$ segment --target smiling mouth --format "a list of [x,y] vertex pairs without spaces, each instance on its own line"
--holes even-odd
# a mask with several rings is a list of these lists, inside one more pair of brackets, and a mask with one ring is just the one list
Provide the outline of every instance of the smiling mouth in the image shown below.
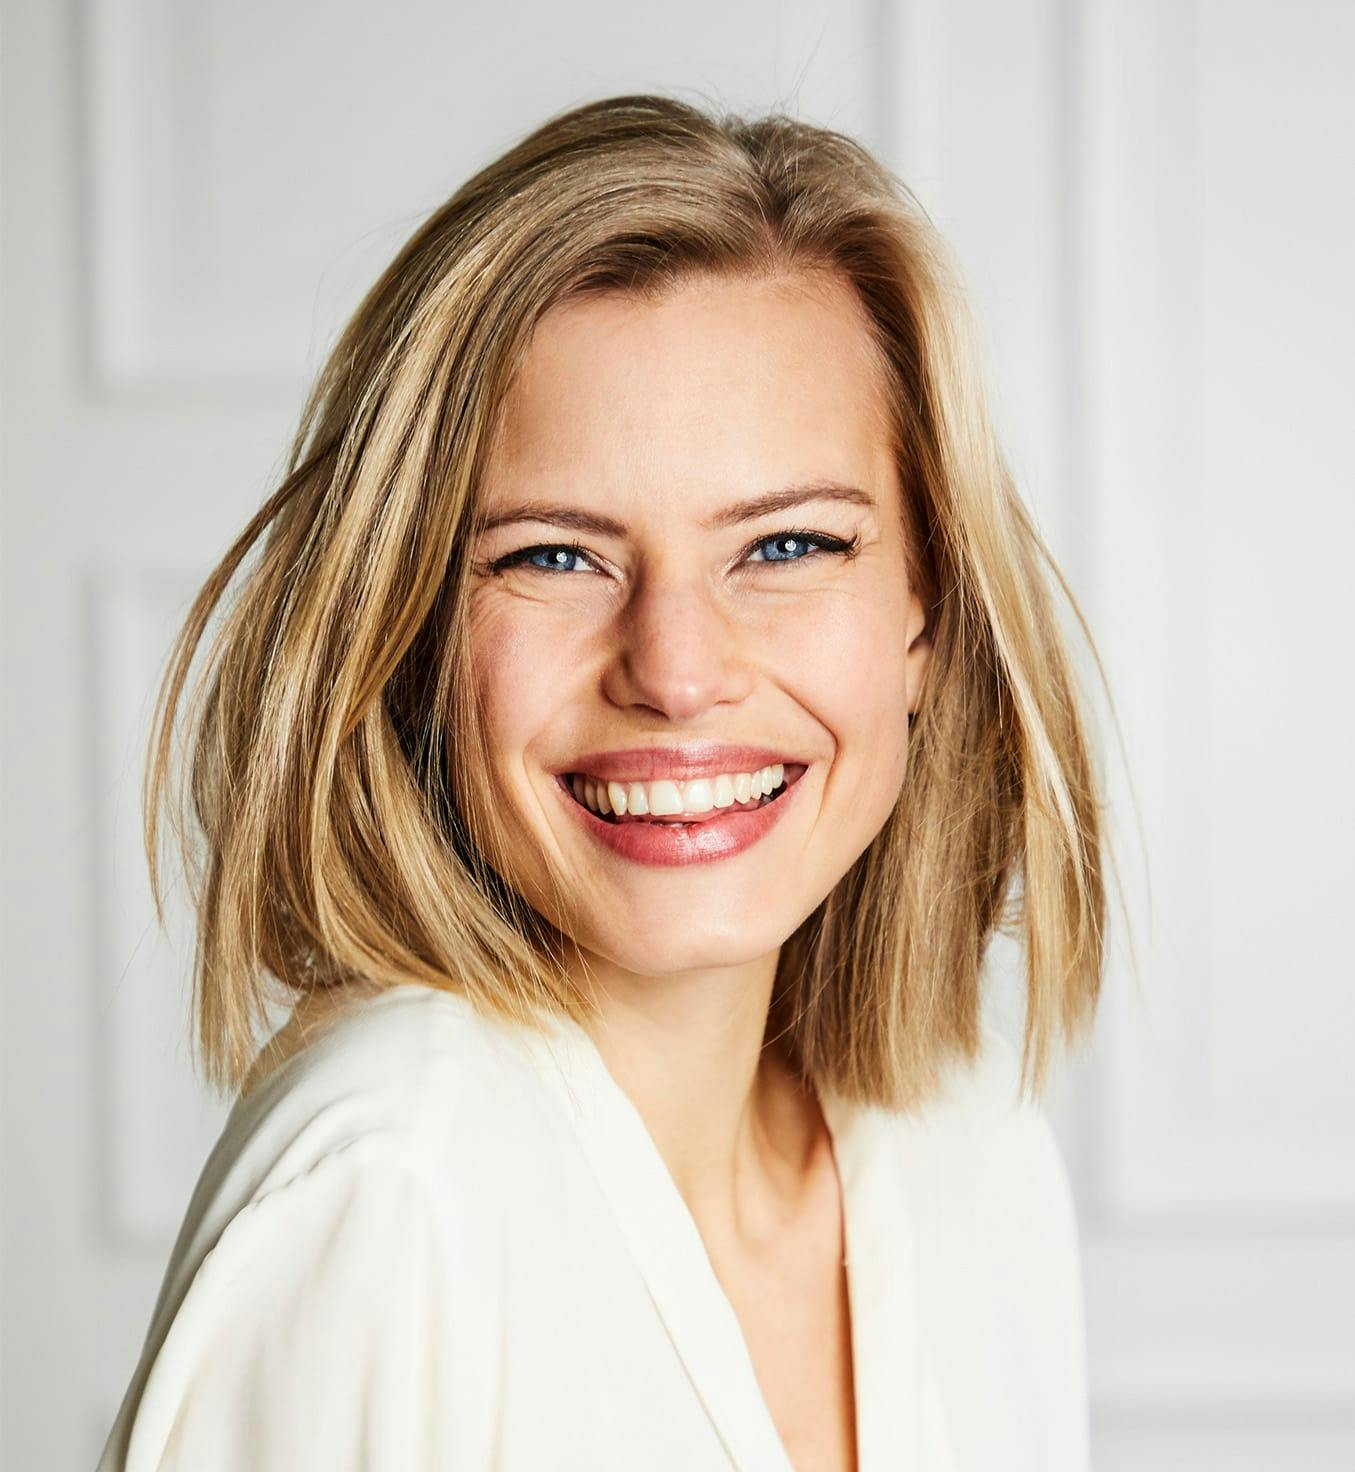
[[557,780],[572,800],[593,818],[611,825],[623,825],[629,823],[645,823],[662,826],[693,827],[737,812],[752,812],[778,801],[799,779],[807,769],[803,764],[785,765],[783,780],[772,792],[744,802],[736,802],[712,808],[706,812],[665,815],[634,814],[618,817],[615,812],[604,813],[582,801],[575,785],[576,779],[581,779],[584,774],[564,773],[557,775]]

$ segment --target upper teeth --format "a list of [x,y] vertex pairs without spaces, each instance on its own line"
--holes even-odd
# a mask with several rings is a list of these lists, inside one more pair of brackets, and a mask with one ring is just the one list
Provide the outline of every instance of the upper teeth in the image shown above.
[[682,782],[663,780],[648,782],[601,781],[576,773],[569,780],[575,796],[593,810],[609,814],[668,815],[683,813],[702,813],[759,798],[774,791],[784,780],[784,764],[776,763],[750,773],[724,774]]

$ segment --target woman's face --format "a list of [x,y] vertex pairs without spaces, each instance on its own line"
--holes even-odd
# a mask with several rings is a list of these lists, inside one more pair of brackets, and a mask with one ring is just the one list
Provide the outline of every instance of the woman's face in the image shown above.
[[[513,840],[495,864],[520,893],[592,955],[643,975],[733,966],[773,954],[830,891],[887,820],[905,776],[909,711],[915,708],[928,656],[924,607],[908,583],[897,470],[889,446],[882,377],[855,294],[842,279],[797,277],[751,283],[706,278],[651,304],[614,294],[557,306],[538,323],[481,491],[492,524],[473,551],[472,672],[486,714],[498,810]],[[570,774],[591,777],[612,811],[592,812],[574,796]],[[568,875],[567,912],[556,911],[546,886],[545,855]],[[749,778],[779,762],[785,781],[769,801]],[[743,505],[776,494],[784,503],[756,510]]]

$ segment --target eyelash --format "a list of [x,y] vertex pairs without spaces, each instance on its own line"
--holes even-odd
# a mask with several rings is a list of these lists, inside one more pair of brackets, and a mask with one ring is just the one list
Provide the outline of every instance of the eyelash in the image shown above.
[[[756,539],[744,549],[740,560],[767,543],[789,538],[818,545],[824,553],[850,558],[855,555],[859,544],[859,533],[847,539],[802,528],[791,528]],[[523,547],[491,561],[487,566],[490,573],[497,574],[519,565],[526,566],[528,570],[553,576],[565,573],[565,569],[532,566],[527,560],[541,552],[564,550],[586,559],[591,556],[581,544],[561,542]],[[807,556],[781,559],[763,559],[770,565],[779,562],[790,564],[816,560],[816,553]]]

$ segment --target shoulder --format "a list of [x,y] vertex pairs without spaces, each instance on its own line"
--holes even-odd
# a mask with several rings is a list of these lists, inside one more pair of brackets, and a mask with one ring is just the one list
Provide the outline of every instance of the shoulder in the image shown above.
[[232,1198],[225,1226],[175,1250],[161,1303],[104,1448],[99,1472],[167,1472],[171,1467],[216,1472],[239,1466],[311,1470],[354,1465],[355,1449],[391,1451],[394,1465],[414,1466],[414,1440],[447,1435],[439,1408],[450,1392],[432,1373],[450,1360],[450,1328],[456,1315],[491,1313],[493,1299],[476,1299],[477,1278],[450,1270],[465,1258],[464,1239],[422,1162],[394,1137],[371,1133],[332,1149],[240,1203]]
[[[996,1034],[985,1034],[982,1051],[972,1065],[956,1065],[935,1097],[913,1115],[896,1117],[896,1152],[909,1204],[920,1306],[944,1394],[952,1403],[952,1424],[974,1465],[988,1465],[1000,1454],[1008,1468],[1083,1469],[1088,1456],[1083,1293],[1075,1205],[1064,1160],[1043,1108],[1020,1091],[1020,1061],[1011,1045]],[[981,1424],[965,1412],[977,1395],[988,1409]]]
[[432,1072],[442,1075],[491,1063],[501,1055],[507,1025],[481,1010],[464,994],[423,984],[407,983],[361,992],[295,1011],[289,1021],[262,1050],[239,1103],[248,1110],[299,1089],[368,1094],[392,1107],[414,1107]]
[[420,984],[403,984],[357,998],[342,1008],[298,1028],[294,1018],[282,1060],[237,1100],[223,1133],[223,1147],[246,1143],[260,1158],[274,1154],[283,1173],[300,1168],[363,1137],[383,1138],[389,1151],[413,1163],[422,1155],[436,1159],[481,1145],[495,1128],[506,1129],[534,1102],[534,1075],[514,1040],[515,1025],[482,1011],[464,995]]
[[327,1216],[351,1218],[350,1232],[363,1229],[364,1217],[353,1209],[359,1198],[424,1216],[464,1246],[466,1256],[493,1251],[500,1225],[532,1170],[503,1168],[511,1160],[530,1168],[534,1157],[550,1156],[549,1119],[537,1080],[502,1024],[482,1014],[465,998],[420,985],[405,985],[360,1000],[309,1033],[304,1044],[236,1102],[199,1175],[167,1264],[153,1321],[163,1327],[211,1254],[218,1264],[207,1277],[220,1281],[224,1263],[278,1236],[274,1224],[295,1215],[314,1219],[320,1231]]
[[1063,1157],[1042,1106],[1021,1091],[1019,1058],[1010,1043],[997,1032],[984,1031],[979,1055],[972,1063],[956,1062],[947,1069],[938,1092],[915,1112],[891,1117],[904,1174],[937,1211],[1008,1214],[1014,1210],[1045,1215],[1053,1222],[1070,1223],[1074,1211]]
[[455,1365],[470,1394],[488,1396],[473,1357],[461,1353],[470,1332],[493,1334],[503,1262],[505,1200],[517,1173],[502,1170],[513,1119],[532,1109],[530,1080],[508,1039],[461,997],[411,985],[364,1000],[329,1020],[237,1102],[198,1180],[167,1265],[143,1350],[100,1463],[101,1472],[188,1466],[208,1472],[251,1464],[304,1469],[340,1466],[377,1422],[386,1428],[381,1445],[405,1446],[405,1436],[442,1434],[442,1411],[462,1393],[431,1378],[435,1367]]

